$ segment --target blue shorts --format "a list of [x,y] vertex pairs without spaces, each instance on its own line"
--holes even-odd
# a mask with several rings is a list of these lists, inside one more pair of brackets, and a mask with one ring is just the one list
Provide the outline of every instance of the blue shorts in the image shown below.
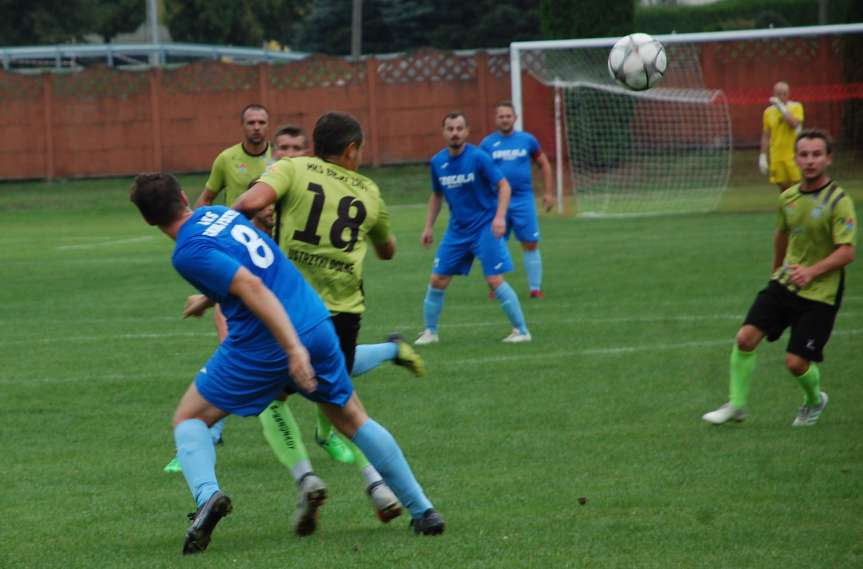
[[477,234],[467,236],[455,234],[447,229],[436,253],[432,273],[442,275],[468,275],[475,257],[482,262],[484,276],[492,276],[512,271],[512,261],[504,238],[494,238],[490,222],[487,227]]
[[534,196],[532,193],[513,197],[508,209],[506,219],[507,225],[506,238],[508,239],[511,232],[515,232],[516,239],[520,242],[536,242],[540,241],[540,234]]
[[308,395],[296,386],[289,374],[288,359],[276,344],[277,350],[267,354],[247,353],[219,348],[195,377],[196,387],[204,399],[225,412],[242,416],[258,415],[275,399],[286,390],[297,392],[311,401],[329,403],[343,407],[352,395],[353,388],[331,319],[327,319],[300,336],[300,340],[308,351],[318,384],[314,392]]

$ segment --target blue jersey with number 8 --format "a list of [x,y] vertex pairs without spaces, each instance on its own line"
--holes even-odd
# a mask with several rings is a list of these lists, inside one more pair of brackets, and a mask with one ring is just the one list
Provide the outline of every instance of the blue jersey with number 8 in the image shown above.
[[281,302],[300,336],[330,316],[319,297],[271,239],[253,227],[243,215],[236,211],[222,206],[200,207],[183,225],[178,233],[172,263],[180,275],[206,296],[219,303],[228,324],[229,334],[221,348],[230,352],[254,353],[256,357],[283,359],[285,354],[264,324],[250,311],[240,299],[229,292],[231,283],[239,267],[244,267],[262,280]]

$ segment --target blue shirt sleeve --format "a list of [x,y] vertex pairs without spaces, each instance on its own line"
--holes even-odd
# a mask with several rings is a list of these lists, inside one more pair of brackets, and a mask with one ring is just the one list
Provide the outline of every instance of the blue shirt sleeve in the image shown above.
[[228,297],[231,284],[236,273],[241,266],[239,262],[211,245],[193,241],[186,244],[175,252],[173,259],[174,266],[180,275],[208,297],[218,302],[222,302]]
[[488,181],[491,186],[492,191],[496,192],[498,183],[504,178],[504,176],[500,169],[494,164],[494,162],[490,156],[484,152],[477,152],[477,168],[483,177]]
[[488,134],[481,142],[479,146],[483,151],[490,155],[492,154],[491,146],[492,142],[492,136]]
[[430,172],[432,184],[432,190],[436,193],[441,194],[444,190],[440,184],[437,175],[435,166],[433,161],[430,165]]
[[536,159],[542,151],[541,147],[538,141],[534,135],[526,133],[528,137],[529,144],[528,145],[529,149],[529,153],[532,158]]

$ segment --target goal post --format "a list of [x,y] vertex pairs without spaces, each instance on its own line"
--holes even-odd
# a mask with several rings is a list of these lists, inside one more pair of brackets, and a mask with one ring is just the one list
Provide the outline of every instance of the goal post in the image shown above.
[[[729,180],[733,148],[756,148],[760,139],[760,121],[774,82],[784,79],[790,83],[792,99],[803,101],[806,112],[805,125],[825,127],[839,139],[848,129],[849,108],[863,104],[863,72],[850,70],[862,58],[847,54],[852,41],[863,42],[863,24],[844,25],[653,36],[665,45],[670,66],[658,88],[636,93],[619,87],[607,73],[607,53],[617,38],[516,42],[510,45],[511,96],[517,116],[516,128],[542,132],[546,141],[554,137],[559,205],[565,189],[572,190],[578,214],[608,215],[708,211],[716,208]],[[537,82],[550,92],[539,105]]]

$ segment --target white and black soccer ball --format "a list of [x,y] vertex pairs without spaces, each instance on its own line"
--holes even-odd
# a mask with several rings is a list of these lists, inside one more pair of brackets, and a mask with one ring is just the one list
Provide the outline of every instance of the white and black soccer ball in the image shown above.
[[662,78],[667,68],[667,60],[665,50],[661,43],[647,34],[641,33],[633,33],[618,40],[611,49],[608,59],[608,67],[611,77],[628,89],[638,91],[646,90],[655,86]]

